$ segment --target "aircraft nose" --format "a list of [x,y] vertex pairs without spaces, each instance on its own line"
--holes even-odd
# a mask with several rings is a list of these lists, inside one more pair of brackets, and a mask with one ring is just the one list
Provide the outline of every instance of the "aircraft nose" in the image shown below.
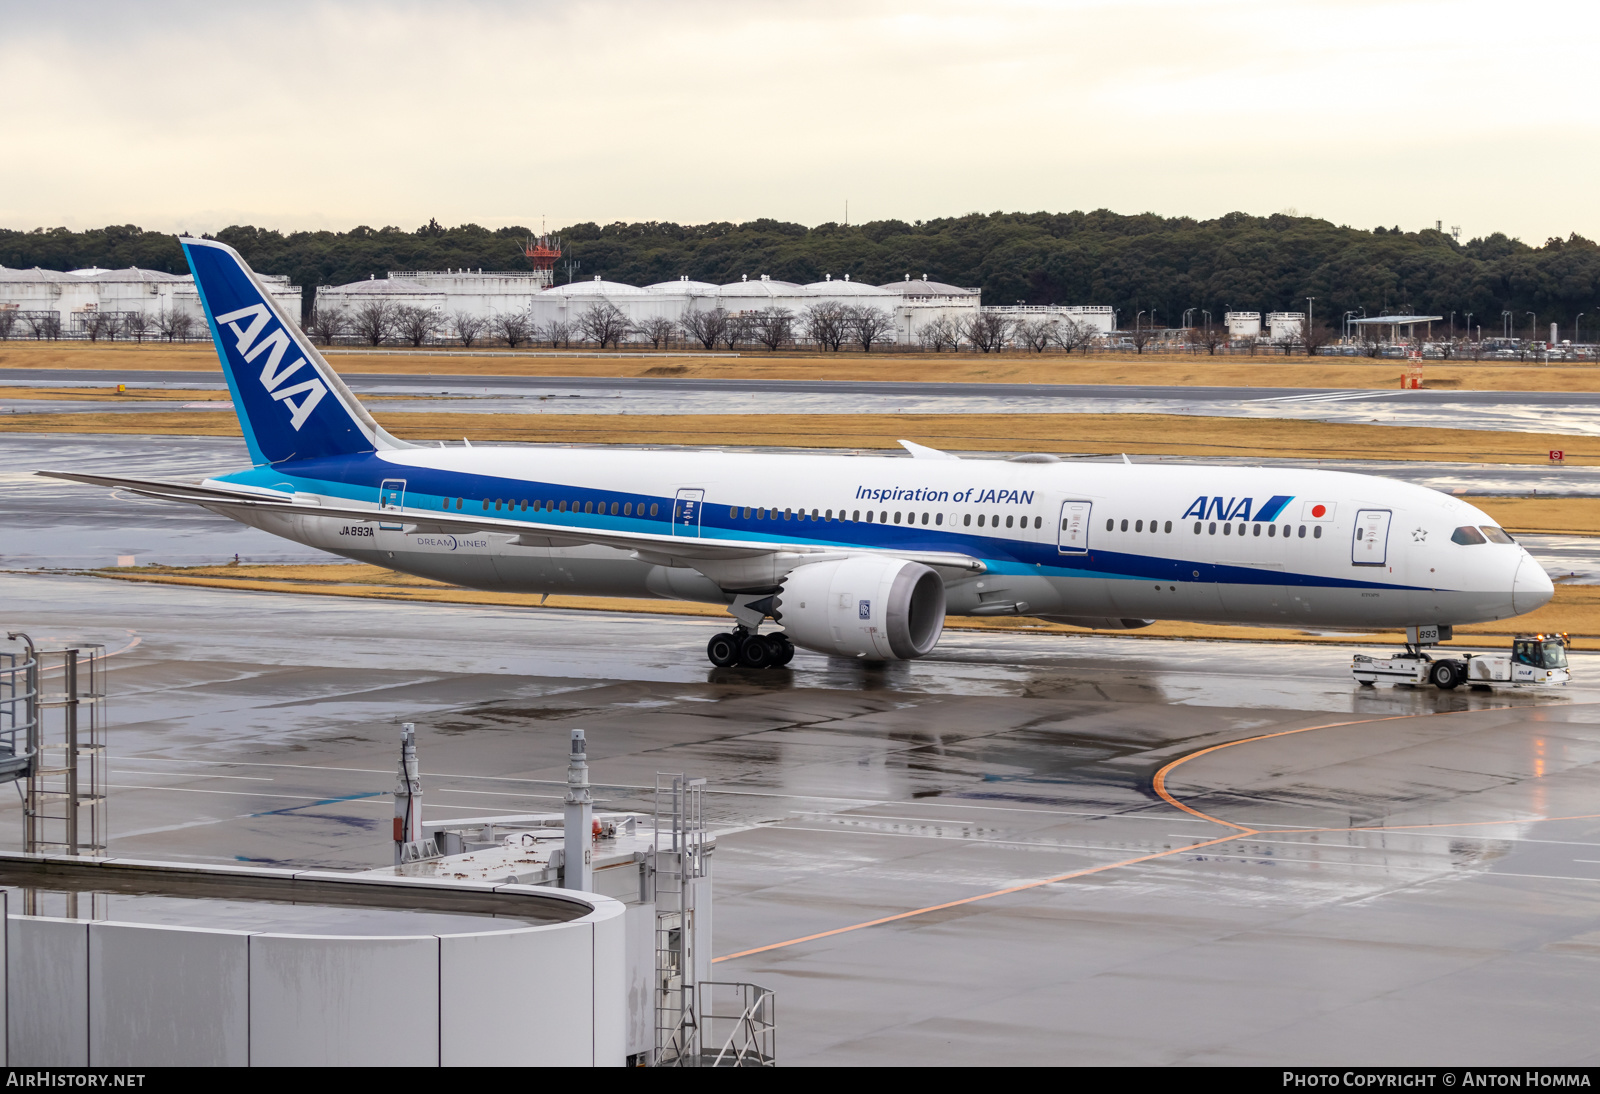
[[1513,611],[1520,615],[1534,610],[1549,602],[1553,597],[1553,583],[1541,564],[1524,551],[1514,575],[1512,586]]

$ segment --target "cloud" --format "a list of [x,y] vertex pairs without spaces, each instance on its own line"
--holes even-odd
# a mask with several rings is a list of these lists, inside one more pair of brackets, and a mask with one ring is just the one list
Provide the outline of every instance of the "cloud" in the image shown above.
[[[1503,229],[1532,238],[1575,230],[1600,236],[1586,191],[1596,120],[1586,113],[1582,70],[1488,32],[1506,13],[1485,3],[1238,2],[747,3],[578,3],[77,4],[68,16],[47,5],[1,4],[0,81],[9,154],[0,163],[0,222],[15,227],[120,223],[201,230],[241,221],[286,228],[475,221],[488,224],[656,219],[686,222],[771,216],[811,223],[842,217],[914,219],[979,210],[1094,208],[1211,216],[1237,208],[1265,213],[1289,206],[1348,223],[1465,223],[1469,234]],[[1519,9],[1519,26],[1562,26],[1562,41],[1586,40],[1600,16],[1540,0]]]

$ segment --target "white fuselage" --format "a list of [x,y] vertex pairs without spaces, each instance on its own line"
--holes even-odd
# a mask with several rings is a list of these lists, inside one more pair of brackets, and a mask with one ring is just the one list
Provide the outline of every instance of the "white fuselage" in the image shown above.
[[[782,551],[784,544],[893,555],[897,550],[964,554],[982,560],[986,573],[946,576],[948,613],[1205,621],[1355,628],[1482,622],[1524,613],[1548,601],[1552,587],[1542,568],[1516,543],[1451,541],[1456,528],[1494,526],[1483,511],[1439,492],[1379,477],[1313,470],[764,454],[713,451],[454,447],[387,451],[242,472],[217,481],[293,493],[306,504],[304,515],[221,510],[275,534],[349,557],[456,584],[483,589],[729,602],[732,590],[774,584],[806,558]],[[772,555],[721,562],[599,546],[543,546],[501,531],[466,535],[407,531],[407,524],[441,511],[457,517],[480,513],[541,527],[660,533],[698,541],[771,542]],[[314,503],[376,505],[386,492],[395,517],[364,522],[317,516]]]

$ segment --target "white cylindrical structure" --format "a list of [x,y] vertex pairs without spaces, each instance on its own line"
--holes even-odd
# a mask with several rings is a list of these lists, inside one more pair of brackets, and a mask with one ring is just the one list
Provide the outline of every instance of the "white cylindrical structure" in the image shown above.
[[592,800],[588,775],[585,734],[581,728],[571,730],[567,793],[564,803],[563,887],[588,892],[593,885],[593,833]]
[[405,844],[422,840],[421,798],[422,794],[415,742],[415,723],[403,723],[402,728],[402,751],[395,795],[395,816],[393,830],[394,846],[394,863],[398,866],[403,860],[403,849]]

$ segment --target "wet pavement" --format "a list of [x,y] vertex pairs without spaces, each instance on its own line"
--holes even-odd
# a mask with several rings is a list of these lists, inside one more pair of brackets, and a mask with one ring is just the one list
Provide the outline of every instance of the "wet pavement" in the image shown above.
[[[464,376],[353,373],[343,377],[358,395],[417,396],[384,400],[385,410],[502,413],[653,414],[727,414],[1148,413],[1369,423],[1600,436],[1600,393],[1368,389],[1273,389],[1232,387],[947,383],[646,377],[621,378]],[[0,369],[0,386],[103,387],[112,381],[138,388],[226,389],[219,372],[133,371],[86,376],[81,370]],[[52,400],[5,400],[0,413],[145,412],[183,408],[219,410],[218,404],[192,403],[182,399],[113,405],[67,398]]]
[[[417,721],[429,817],[557,809],[569,728],[583,726],[604,807],[646,809],[657,771],[707,776],[709,822],[716,831],[717,976],[778,989],[784,1063],[1595,1064],[1593,1018],[1600,1000],[1600,653],[1575,652],[1573,686],[1541,693],[1355,687],[1347,656],[1360,648],[950,631],[928,660],[876,668],[800,652],[788,671],[712,670],[703,657],[712,619],[416,604],[140,585],[18,567],[103,565],[126,553],[145,561],[322,560],[326,557],[200,511],[32,477],[34,466],[194,478],[244,461],[237,439],[0,435],[0,631],[24,629],[41,642],[102,641],[110,651],[109,811],[113,853],[136,858],[368,867],[386,863],[398,721]],[[1595,493],[1582,469],[1330,463],[1457,488],[1501,481]],[[1550,568],[1594,566],[1593,539],[1539,536],[1532,546]],[[20,845],[18,803],[0,797],[0,847]]]
[[[715,854],[717,976],[777,988],[783,1063],[1595,1064],[1600,978],[1600,686],[1600,654],[1574,654],[1575,685],[1546,693],[1360,689],[1347,679],[1347,649],[1125,638],[950,633],[927,660],[877,669],[800,652],[789,671],[712,670],[703,656],[714,621],[624,614],[407,604],[134,585],[66,574],[0,574],[0,623],[44,639],[105,641],[110,649],[110,823],[113,853],[130,857],[367,867],[386,862],[399,720],[417,721],[428,816],[554,810],[560,800],[568,730],[587,729],[591,770],[606,808],[646,808],[657,771],[705,775]],[[0,846],[15,846],[21,821],[15,801],[0,805]]]

